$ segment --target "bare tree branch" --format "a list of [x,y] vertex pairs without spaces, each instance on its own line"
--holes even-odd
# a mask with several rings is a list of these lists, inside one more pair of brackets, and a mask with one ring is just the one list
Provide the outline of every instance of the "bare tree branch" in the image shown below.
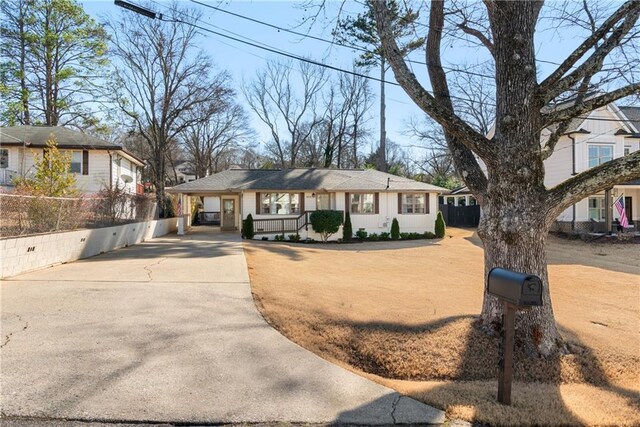
[[549,218],[555,219],[563,211],[575,203],[591,195],[609,188],[615,185],[622,184],[629,181],[640,178],[640,150],[629,155],[615,159],[592,168],[573,177],[565,181],[548,191]]

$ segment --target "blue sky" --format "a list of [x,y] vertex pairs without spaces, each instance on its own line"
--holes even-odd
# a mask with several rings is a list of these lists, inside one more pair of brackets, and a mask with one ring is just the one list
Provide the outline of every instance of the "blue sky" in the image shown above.
[[[297,55],[309,57],[334,66],[349,69],[358,53],[346,48],[331,46],[325,43],[278,31],[183,0],[182,3],[202,12],[202,23],[217,31],[225,33],[232,32]],[[201,47],[209,54],[220,69],[226,69],[231,73],[239,93],[238,100],[245,106],[246,102],[239,90],[242,82],[253,78],[257,69],[261,68],[267,60],[283,58],[278,55],[205,33],[200,40]],[[312,11],[304,9],[302,2],[284,1],[201,1],[237,13],[287,28],[293,28],[300,24]],[[404,134],[410,117],[421,117],[421,112],[398,86],[387,85],[387,136],[405,147],[418,143]],[[558,62],[580,41],[571,31],[559,32],[542,32],[537,42],[540,47],[539,58]],[[481,48],[467,47],[463,42],[445,49],[445,64],[476,63],[487,59],[486,52]],[[329,39],[341,1],[329,1],[325,12],[313,26],[306,25],[295,29],[302,32]],[[99,20],[106,14],[115,14],[121,11],[111,0],[83,0],[82,4],[87,12]],[[379,117],[378,105],[379,99],[379,83],[372,81],[371,86],[376,98],[372,110],[369,124],[373,132],[372,140],[377,140]],[[251,113],[253,125],[263,141],[269,138],[267,128]],[[344,4],[342,12],[354,14],[363,10],[360,3],[349,1]],[[414,72],[426,85],[426,73],[423,66],[414,65]],[[162,0],[153,0],[150,5],[160,13],[169,2]],[[412,53],[412,59],[423,61],[424,50]],[[541,74],[550,73],[552,65],[541,64]],[[378,77],[379,71],[372,68],[370,75]],[[393,80],[392,72],[388,71],[387,79]],[[144,4],[144,1],[129,0],[136,4]]]

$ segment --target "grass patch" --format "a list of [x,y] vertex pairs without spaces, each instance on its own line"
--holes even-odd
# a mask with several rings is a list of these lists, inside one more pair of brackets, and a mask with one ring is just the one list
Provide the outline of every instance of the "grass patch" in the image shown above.
[[517,345],[513,407],[496,404],[497,336],[488,335],[474,328],[474,321],[482,302],[482,248],[470,231],[450,229],[446,232],[450,237],[440,241],[396,242],[326,247],[276,246],[253,242],[245,245],[254,296],[261,311],[271,324],[292,340],[325,358],[430,404],[446,409],[449,416],[496,425],[640,425],[640,355],[639,250],[629,245],[597,245],[551,238],[548,249],[552,300],[561,330],[573,353],[544,359],[527,357]]

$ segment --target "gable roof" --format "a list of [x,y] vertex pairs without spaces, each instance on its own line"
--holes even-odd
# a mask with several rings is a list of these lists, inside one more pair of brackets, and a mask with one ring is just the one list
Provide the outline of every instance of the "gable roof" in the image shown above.
[[219,173],[170,188],[166,190],[173,193],[199,193],[249,190],[284,191],[320,190],[329,191],[416,191],[446,193],[447,189],[370,169],[334,169],[312,168],[293,168],[291,169],[229,169]]
[[45,147],[52,134],[58,143],[58,147],[62,149],[86,149],[107,150],[122,151],[141,165],[144,165],[144,161],[128,151],[121,146],[91,135],[75,130],[59,126],[33,126],[27,125],[21,126],[0,127],[0,144],[4,146],[21,146],[26,145],[30,147]]
[[627,119],[631,122],[637,133],[636,135],[640,138],[640,106],[620,106],[619,108]]

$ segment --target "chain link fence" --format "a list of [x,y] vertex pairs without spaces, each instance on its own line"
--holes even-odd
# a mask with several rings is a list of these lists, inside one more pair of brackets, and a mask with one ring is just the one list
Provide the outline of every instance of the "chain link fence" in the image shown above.
[[0,237],[9,237],[60,231],[66,231],[84,228],[97,228],[155,219],[156,211],[155,198],[141,195],[116,194],[111,197],[87,197],[71,198],[8,194],[0,194]]

